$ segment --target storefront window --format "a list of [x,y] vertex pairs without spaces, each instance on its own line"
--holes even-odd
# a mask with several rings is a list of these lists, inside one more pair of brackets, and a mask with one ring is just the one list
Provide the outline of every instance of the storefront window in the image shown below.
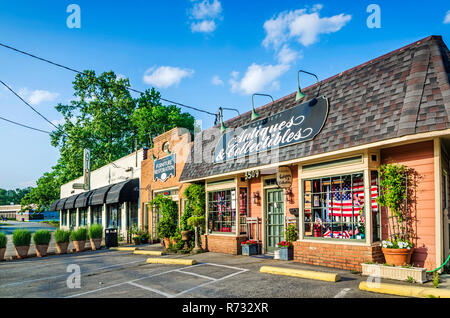
[[72,228],[76,227],[76,211],[77,210],[73,209],[69,211],[69,218],[70,224],[68,225]]
[[236,191],[229,189],[230,190],[225,190],[208,192],[208,228],[210,232],[236,233],[235,227],[236,215]]
[[67,224],[67,211],[63,210],[61,214],[61,225],[66,226]]
[[113,205],[109,205],[107,209],[108,213],[107,214],[107,226],[110,227],[120,228],[121,226],[121,210],[120,205],[116,204],[111,204]]
[[371,171],[371,189],[372,203],[371,207],[372,215],[372,226],[373,238],[373,242],[376,242],[381,240],[381,217],[376,199],[378,196],[379,191],[378,172],[376,171]]
[[102,213],[103,207],[102,205],[98,205],[96,206],[92,206],[91,209],[91,223],[94,224],[102,224]]
[[79,211],[79,226],[86,226],[87,224],[87,208],[80,208]]
[[246,222],[247,214],[247,206],[248,208],[247,201],[247,188],[240,188],[239,193],[239,200],[240,228],[240,234],[243,235],[247,233],[247,226]]
[[352,239],[361,240],[365,239],[365,220],[364,197],[364,178],[363,173],[351,174],[304,180],[303,184],[304,188],[304,236],[309,237],[329,239]]
[[134,224],[138,225],[138,205],[135,201],[134,203],[130,203],[129,208],[129,222],[128,226],[132,226]]

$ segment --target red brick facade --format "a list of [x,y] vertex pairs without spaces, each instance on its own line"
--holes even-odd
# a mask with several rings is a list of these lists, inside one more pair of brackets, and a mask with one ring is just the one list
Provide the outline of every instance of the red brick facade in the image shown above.
[[241,242],[245,241],[245,238],[233,236],[219,235],[202,235],[202,248],[205,250],[219,253],[232,254],[236,255],[241,254],[242,250],[241,246]]

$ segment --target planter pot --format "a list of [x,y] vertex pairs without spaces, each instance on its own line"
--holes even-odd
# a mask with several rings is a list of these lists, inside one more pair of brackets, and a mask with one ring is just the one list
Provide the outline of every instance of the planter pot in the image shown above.
[[165,248],[168,248],[170,245],[170,239],[168,238],[164,238],[164,244]]
[[176,245],[178,241],[179,240],[173,239],[172,238],[171,243],[172,245]]
[[141,238],[138,236],[134,237],[133,236],[133,241],[135,245],[140,245],[141,243]]
[[293,260],[293,247],[283,247],[279,248],[279,255],[280,255],[279,259],[282,260],[288,261],[289,260]]
[[409,249],[402,249],[386,248],[382,248],[382,251],[384,255],[386,263],[390,265],[401,266],[410,264],[411,260],[411,256],[413,251],[413,248]]
[[58,255],[59,254],[66,254],[67,252],[68,247],[69,243],[70,242],[66,242],[64,243],[55,243]]
[[370,276],[372,278],[378,278],[392,279],[401,281],[405,281],[412,278],[418,283],[425,283],[427,280],[426,268],[422,268],[412,267],[410,268],[387,266],[379,264],[369,264],[361,263],[362,271],[362,275],[366,276]]
[[242,255],[249,256],[253,255],[257,255],[258,253],[258,245],[252,244],[254,245],[242,245]]
[[190,232],[191,231],[181,231],[182,240],[185,241],[189,240]]
[[93,238],[95,239],[90,239],[91,246],[92,250],[99,250],[101,248],[102,238]]
[[80,252],[84,251],[86,241],[73,241],[73,243],[75,247],[76,252]]
[[3,261],[4,259],[5,251],[6,253],[6,248],[0,248],[0,261]]
[[15,246],[15,248],[16,254],[18,259],[26,258],[30,247],[29,245],[27,246]]
[[274,259],[280,259],[280,250],[275,250],[274,253]]
[[35,245],[35,249],[37,257],[42,257],[47,256],[47,253],[49,245]]

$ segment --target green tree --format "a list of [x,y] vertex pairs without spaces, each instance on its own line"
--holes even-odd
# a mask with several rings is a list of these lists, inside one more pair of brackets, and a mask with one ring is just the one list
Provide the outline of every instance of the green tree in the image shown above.
[[56,171],[49,172],[51,173],[46,172],[42,177],[38,179],[36,187],[31,189],[31,191],[26,195],[23,198],[20,202],[24,210],[30,209],[32,204],[36,204],[38,206],[37,211],[42,211],[49,208],[52,203],[60,197],[60,183],[58,182],[58,178],[55,177]]
[[20,202],[24,196],[28,194],[31,190],[32,188],[30,187],[26,187],[28,188],[22,188],[24,189],[17,188],[13,190],[0,189],[0,205],[9,205],[12,203],[16,204],[20,204]]

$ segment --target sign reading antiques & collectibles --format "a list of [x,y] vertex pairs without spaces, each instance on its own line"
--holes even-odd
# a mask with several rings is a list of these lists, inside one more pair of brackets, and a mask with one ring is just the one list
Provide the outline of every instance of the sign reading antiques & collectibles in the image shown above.
[[159,179],[164,182],[171,176],[174,177],[176,172],[175,154],[172,154],[172,155],[165,157],[161,159],[158,159],[154,161],[154,181],[157,181]]
[[218,163],[254,154],[313,139],[321,130],[328,114],[328,100],[324,97],[318,97],[317,99],[305,102],[299,105],[245,126],[233,129],[229,128],[221,137],[216,147],[214,154],[214,163]]

